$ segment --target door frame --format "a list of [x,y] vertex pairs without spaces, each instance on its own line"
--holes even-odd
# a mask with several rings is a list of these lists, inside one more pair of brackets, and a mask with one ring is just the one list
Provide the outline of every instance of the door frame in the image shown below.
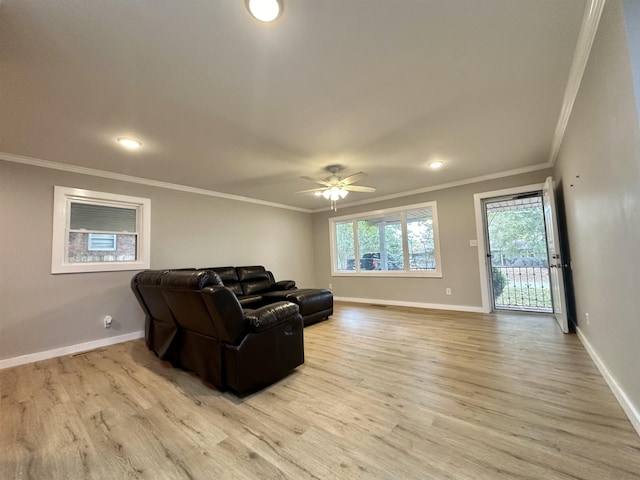
[[487,248],[486,244],[485,225],[483,206],[483,200],[502,196],[515,195],[538,191],[542,192],[544,185],[543,183],[528,185],[474,194],[474,202],[476,222],[476,233],[480,278],[482,309],[483,314],[492,312],[491,305],[491,299],[488,287],[489,283],[486,252]]

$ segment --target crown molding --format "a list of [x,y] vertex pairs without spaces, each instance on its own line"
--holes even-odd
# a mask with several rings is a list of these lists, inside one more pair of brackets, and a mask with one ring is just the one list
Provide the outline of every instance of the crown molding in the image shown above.
[[12,154],[4,152],[0,152],[0,160],[51,169],[115,180],[173,190],[248,203],[301,212],[306,213],[312,213],[312,210],[283,204],[209,190],[183,185],[149,179],[84,167],[39,159],[31,157]]
[[606,0],[588,0],[571,66],[560,113],[554,135],[549,159],[549,163],[553,166],[557,158],[579,89],[590,54],[604,6]]
[[[361,205],[375,203],[387,200],[405,197],[429,192],[471,184],[522,174],[553,167],[553,164],[548,163],[537,164],[529,166],[497,173],[474,177],[452,182],[412,190],[400,193],[387,195],[360,201],[348,203],[339,203],[340,208],[344,208]],[[326,211],[330,211],[330,206],[318,209],[312,210],[312,213],[318,213]]]
[[[308,209],[230,194],[183,185],[149,179],[84,167],[45,160],[3,152],[0,152],[0,160],[80,174],[162,188],[255,204],[306,213],[317,213],[330,210],[329,206],[318,209]],[[531,172],[552,167],[548,162],[497,173],[485,175],[437,185],[355,202],[340,204],[341,208],[373,203],[398,198],[449,188]]]

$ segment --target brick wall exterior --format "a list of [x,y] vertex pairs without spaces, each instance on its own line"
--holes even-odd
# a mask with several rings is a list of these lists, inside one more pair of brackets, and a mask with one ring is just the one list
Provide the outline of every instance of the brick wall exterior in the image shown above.
[[93,250],[89,251],[88,247],[89,233],[71,232],[69,235],[69,263],[76,263],[101,262],[113,262],[136,261],[136,242],[137,236],[128,234],[116,234],[116,251],[99,251]]

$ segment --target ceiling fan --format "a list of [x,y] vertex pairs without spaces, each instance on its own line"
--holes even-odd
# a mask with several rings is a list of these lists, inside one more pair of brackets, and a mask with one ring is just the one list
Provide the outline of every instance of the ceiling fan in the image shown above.
[[325,168],[332,175],[323,180],[304,176],[300,178],[322,185],[322,187],[300,191],[295,193],[313,193],[318,196],[322,196],[331,201],[331,209],[337,212],[336,201],[346,197],[349,191],[362,192],[375,192],[377,188],[368,186],[353,185],[368,174],[363,172],[359,172],[344,178],[337,175],[343,168],[341,165],[330,165]]

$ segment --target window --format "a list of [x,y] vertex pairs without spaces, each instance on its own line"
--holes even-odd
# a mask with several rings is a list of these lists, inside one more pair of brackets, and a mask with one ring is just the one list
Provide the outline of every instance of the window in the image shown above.
[[150,267],[150,203],[149,199],[55,186],[54,193],[53,242],[52,251],[52,273],[65,273],[145,269]]
[[116,242],[116,234],[100,234],[94,233],[88,235],[88,251],[117,251]]
[[441,277],[436,202],[422,204],[330,219],[332,270],[333,275],[416,276]]

